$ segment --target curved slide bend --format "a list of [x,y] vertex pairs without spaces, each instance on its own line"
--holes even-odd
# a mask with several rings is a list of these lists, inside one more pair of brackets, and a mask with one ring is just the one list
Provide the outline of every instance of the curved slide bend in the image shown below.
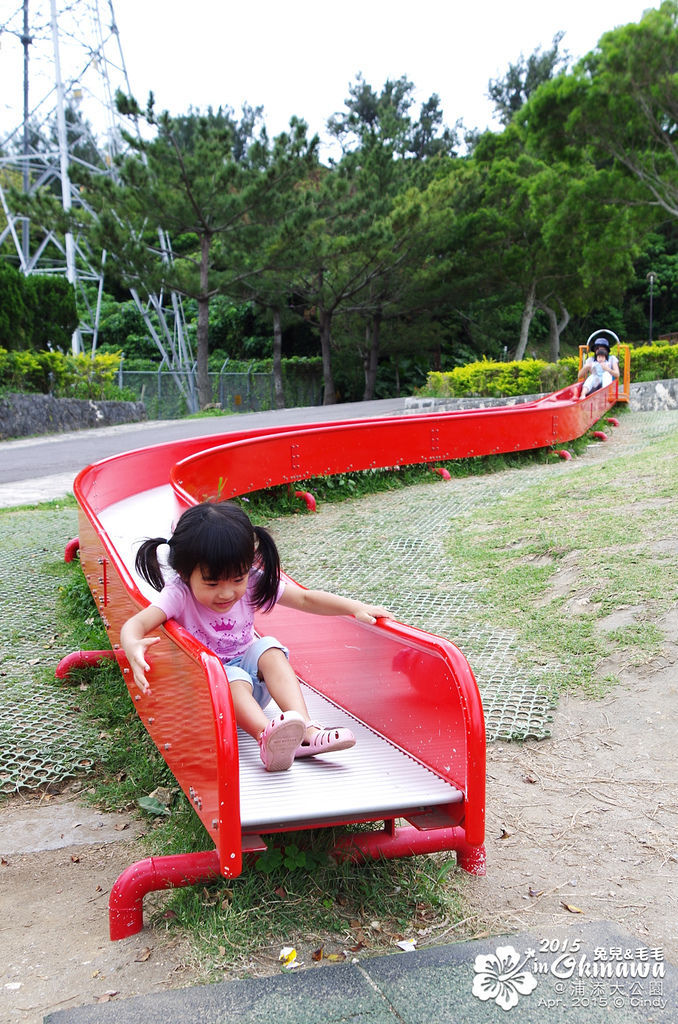
[[[79,508],[79,546],[82,567],[109,635],[113,652],[101,653],[117,659],[139,716],[196,811],[216,848],[200,853],[151,858],[130,866],[113,885],[109,905],[111,939],[123,938],[143,927],[143,897],[148,891],[240,874],[244,855],[267,849],[262,835],[301,829],[375,822],[379,829],[346,831],[336,847],[337,856],[362,858],[454,850],[463,869],[484,873],[485,741],[483,713],[475,678],[465,658],[451,642],[389,619],[366,625],[351,618],[311,617],[279,607],[258,618],[258,629],[278,636],[290,649],[292,663],[304,686],[311,715],[329,725],[349,724],[359,741],[353,750],[297,762],[288,773],[265,774],[254,741],[237,730],[225,671],[217,658],[172,620],[158,631],[162,641],[152,649],[151,695],[138,693],[119,645],[120,626],[153,596],[153,592],[134,572],[134,554],[141,538],[168,535],[177,516],[189,505],[204,500],[219,500],[319,475],[530,449],[566,442],[580,436],[618,400],[616,384],[581,399],[576,385],[535,402],[482,410],[368,419],[231,433],[158,445],[109,458],[83,469],[73,485]],[[56,673],[63,678],[74,664],[91,660],[91,651],[66,657]]]

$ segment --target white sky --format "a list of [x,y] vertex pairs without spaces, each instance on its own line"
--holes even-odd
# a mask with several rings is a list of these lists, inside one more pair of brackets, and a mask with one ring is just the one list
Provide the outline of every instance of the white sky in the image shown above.
[[189,107],[225,104],[239,110],[243,101],[262,106],[270,134],[286,129],[291,114],[302,116],[314,131],[322,132],[326,119],[341,108],[358,71],[379,92],[387,78],[405,76],[415,84],[417,103],[426,100],[434,91],[439,94],[446,123],[451,125],[461,118],[468,127],[486,128],[492,113],[486,94],[489,79],[503,76],[509,64],[539,48],[547,49],[557,31],[565,30],[562,47],[578,58],[593,48],[603,33],[626,22],[638,21],[647,7],[659,6],[647,0],[402,0],[306,0],[233,2],[214,0],[113,0],[130,82],[140,102],[152,87],[158,107],[180,114]]
[[[192,108],[231,106],[238,114],[244,101],[264,107],[264,120],[271,136],[285,129],[292,114],[305,118],[312,131],[322,133],[327,118],[343,108],[349,85],[360,71],[378,93],[387,79],[405,75],[416,86],[415,99],[420,104],[436,91],[440,97],[445,122],[451,126],[460,118],[467,127],[491,127],[491,108],[486,96],[489,79],[503,76],[509,64],[539,48],[547,50],[557,30],[566,32],[561,47],[577,58],[594,47],[603,33],[619,25],[639,20],[646,8],[660,5],[646,0],[466,0],[340,0],[331,5],[318,0],[239,0],[113,0],[122,51],[133,94],[143,106],[150,89],[156,96],[156,108],[182,114]],[[0,139],[20,122],[22,51],[15,30],[21,27],[22,0],[0,0],[0,40]],[[39,73],[48,81],[54,64],[50,50],[41,60],[38,39],[31,49],[31,104],[40,95]],[[44,9],[43,47],[51,47],[47,0],[28,0],[36,21]],[[105,23],[108,19],[108,0],[80,0],[83,10],[97,6]],[[58,11],[78,10],[72,0],[57,0]],[[68,43],[63,42],[61,59],[68,77]]]

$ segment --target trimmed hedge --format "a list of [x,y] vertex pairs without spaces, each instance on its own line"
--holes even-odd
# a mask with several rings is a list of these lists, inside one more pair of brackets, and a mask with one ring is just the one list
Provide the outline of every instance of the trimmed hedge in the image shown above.
[[[494,362],[486,359],[455,368],[447,372],[429,372],[425,386],[416,393],[422,396],[442,398],[451,397],[501,397],[554,392],[576,382],[579,363],[578,358],[573,356],[561,359],[556,363],[532,359],[509,362]],[[678,344],[650,344],[631,349],[631,378],[637,382],[678,378]],[[622,372],[624,368],[624,348],[618,352],[616,347],[611,351],[618,355]]]
[[678,344],[663,343],[665,344],[649,344],[640,346],[631,350],[631,376],[634,381],[646,381],[674,379],[678,378]]
[[461,397],[468,396],[497,397],[552,392],[571,384],[577,378],[578,360],[574,356],[553,363],[531,359],[509,362],[494,362],[486,359],[455,368],[448,372],[430,372],[427,377],[427,384],[417,393],[424,396],[441,397]]
[[100,400],[107,399],[120,399],[126,397],[120,391],[115,380],[120,360],[120,353],[97,354],[93,358],[83,354],[75,356],[52,351],[9,351],[0,347],[0,387],[5,391],[50,394],[55,397]]

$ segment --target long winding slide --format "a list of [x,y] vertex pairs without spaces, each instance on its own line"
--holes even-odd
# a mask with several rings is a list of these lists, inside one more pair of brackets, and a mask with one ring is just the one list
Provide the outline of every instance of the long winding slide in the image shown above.
[[139,716],[201,820],[215,848],[201,853],[148,858],[129,867],[113,885],[109,905],[111,939],[120,939],[143,928],[143,896],[149,891],[241,874],[244,857],[267,849],[262,835],[321,827],[374,823],[372,829],[343,829],[335,853],[346,858],[391,857],[454,849],[459,865],[472,873],[484,873],[485,739],[482,707],[474,676],[464,656],[451,642],[397,622],[381,619],[374,627],[346,618],[302,615],[280,607],[259,618],[258,629],[278,636],[290,648],[292,664],[304,686],[311,716],[328,725],[350,725],[359,741],[351,751],[296,762],[288,773],[266,774],[253,739],[237,730],[225,672],[217,657],[171,620],[158,632],[162,641],[153,648],[150,696],[142,696],[134,685],[118,640],[122,623],[152,598],[153,592],[136,574],[132,563],[140,539],[168,535],[181,510],[204,499],[219,500],[320,475],[553,446],[579,437],[618,400],[616,383],[581,400],[576,385],[532,403],[480,410],[371,419],[233,433],[158,445],[106,459],[81,471],[73,486],[79,506],[79,535],[66,551],[70,559],[79,546],[82,567],[109,635],[112,652],[77,652],[61,662],[56,675],[64,679],[72,667],[106,656],[117,659]]

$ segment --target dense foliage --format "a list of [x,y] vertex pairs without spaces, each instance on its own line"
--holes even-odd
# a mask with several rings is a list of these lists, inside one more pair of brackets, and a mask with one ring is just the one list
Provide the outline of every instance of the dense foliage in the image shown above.
[[[570,69],[557,34],[550,48],[511,64],[505,76],[488,84],[502,130],[474,135],[446,127],[436,94],[415,111],[413,84],[404,77],[386,82],[379,93],[360,76],[349,90],[344,110],[327,121],[338,150],[325,164],[302,119],[291,118],[289,131],[269,140],[260,110],[246,107],[239,118],[228,107],[174,116],[119,95],[119,109],[145,130],[128,134],[126,152],[107,173],[79,171],[87,207],[75,205],[69,223],[93,248],[109,251],[99,346],[131,360],[156,360],[163,327],[171,340],[161,351],[164,365],[195,358],[201,405],[211,401],[208,373],[219,363],[270,359],[281,400],[283,359],[315,357],[320,362],[325,402],[396,394],[422,385],[429,371],[442,372],[484,359],[504,361],[501,378],[521,387],[536,375],[560,383],[559,359],[602,325],[630,342],[659,336],[675,328],[678,275],[678,0],[666,0],[638,21],[604,34],[595,50]],[[0,340],[9,350],[63,346],[72,326],[56,297],[24,298],[11,267],[1,263]],[[29,212],[44,223],[64,220],[56,196],[43,194]],[[181,296],[184,320],[159,308],[155,296]],[[49,308],[53,323],[43,330],[30,310]],[[528,357],[551,364],[538,370],[519,365]],[[172,347],[179,332],[187,352]]]
[[41,393],[61,397],[96,400],[135,397],[131,395],[121,395],[115,379],[120,361],[119,353],[100,353],[92,357],[82,354],[75,356],[56,351],[9,351],[0,347],[0,381],[4,390],[9,391]]
[[41,350],[49,348],[70,347],[72,334],[78,323],[78,315],[73,287],[64,277],[40,275],[25,276],[4,260],[0,259],[0,345],[14,350]]
[[[495,397],[548,393],[564,388],[576,381],[579,364],[577,356],[567,356],[554,363],[536,359],[507,362],[495,362],[485,359],[464,365],[447,372],[429,371],[426,383],[419,391],[421,395],[441,398],[474,396]],[[631,374],[635,382],[678,378],[678,344],[656,343],[631,348]],[[614,346],[613,351],[619,358],[620,370],[624,369],[625,351]]]

